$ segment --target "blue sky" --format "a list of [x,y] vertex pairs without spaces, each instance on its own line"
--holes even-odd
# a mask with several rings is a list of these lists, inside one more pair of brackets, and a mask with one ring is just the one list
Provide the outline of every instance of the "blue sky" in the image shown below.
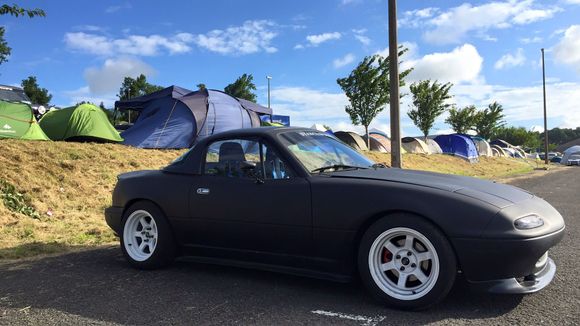
[[[0,83],[17,84],[29,75],[37,76],[39,83],[53,94],[53,104],[64,106],[87,100],[112,106],[123,77],[145,73],[151,82],[162,86],[177,85],[192,89],[199,83],[204,83],[210,88],[221,89],[244,73],[252,73],[258,88],[258,103],[267,103],[266,75],[272,76],[272,107],[276,113],[290,115],[294,125],[308,126],[314,123],[325,123],[337,130],[363,130],[352,125],[344,110],[347,100],[336,83],[337,78],[346,76],[364,56],[386,52],[388,47],[387,0],[265,1],[173,1],[171,6],[159,1],[80,1],[18,1],[22,7],[40,7],[46,11],[48,17],[35,19],[3,17],[0,23],[6,27],[6,38],[13,50],[9,61],[0,66]],[[534,128],[542,124],[542,106],[540,48],[545,47],[548,84],[549,127],[580,127],[580,0],[537,1],[532,0],[456,1],[399,0],[399,41],[411,50],[403,57],[402,68],[415,67],[407,83],[429,78],[452,83],[453,102],[460,106],[473,104],[482,107],[495,100],[503,104],[510,125]],[[408,96],[401,101],[403,135],[420,134],[405,115],[410,105]],[[388,107],[371,126],[389,131]],[[442,116],[436,123],[433,133],[444,133],[449,129]]]

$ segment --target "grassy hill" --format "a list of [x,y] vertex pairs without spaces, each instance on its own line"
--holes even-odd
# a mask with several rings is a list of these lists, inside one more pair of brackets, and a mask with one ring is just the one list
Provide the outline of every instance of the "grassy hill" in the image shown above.
[[[112,191],[119,173],[143,169],[156,169],[166,165],[183,152],[175,150],[144,150],[113,144],[106,144],[0,140],[0,253],[0,259],[15,258],[62,251],[117,241],[104,222],[103,209],[110,204]],[[489,178],[511,175],[531,171],[534,166],[520,160],[504,158],[484,158],[476,165],[455,157],[444,155],[422,155],[406,154],[403,159],[405,168],[434,171]],[[390,162],[389,154],[369,152],[367,155],[377,162]]]

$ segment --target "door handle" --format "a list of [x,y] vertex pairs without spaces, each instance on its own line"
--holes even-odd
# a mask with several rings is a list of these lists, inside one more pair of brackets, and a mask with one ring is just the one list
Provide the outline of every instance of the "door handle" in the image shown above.
[[198,188],[197,191],[196,191],[198,195],[208,195],[210,192],[211,191],[207,188]]

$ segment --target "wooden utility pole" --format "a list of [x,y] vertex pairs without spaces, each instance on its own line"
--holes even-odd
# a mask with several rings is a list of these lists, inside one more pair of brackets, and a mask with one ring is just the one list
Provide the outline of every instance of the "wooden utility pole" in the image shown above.
[[394,168],[402,168],[401,141],[400,133],[399,90],[398,55],[396,0],[389,0],[388,4],[389,36],[389,65],[390,73],[390,113],[391,135],[391,166]]
[[547,118],[546,97],[546,92],[545,73],[544,52],[544,48],[541,49],[542,56],[542,60],[543,82],[543,99],[544,121],[544,145],[545,161],[546,167],[549,163],[548,150],[548,146],[549,142],[548,139]]

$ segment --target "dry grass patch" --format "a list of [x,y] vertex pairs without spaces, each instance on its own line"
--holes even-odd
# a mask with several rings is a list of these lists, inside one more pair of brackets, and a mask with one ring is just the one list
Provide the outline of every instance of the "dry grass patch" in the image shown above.
[[[110,243],[116,240],[104,220],[103,209],[111,204],[111,194],[118,174],[130,171],[146,169],[157,169],[168,164],[183,152],[174,150],[145,150],[114,144],[79,143],[1,140],[0,147],[0,178],[13,185],[15,189],[38,214],[37,218],[9,210],[0,199],[0,258],[17,258],[64,251],[73,249]],[[405,154],[403,167],[407,168],[490,178],[526,172],[532,170],[533,166],[520,160],[501,158],[482,158],[479,164],[471,164],[461,159],[445,155],[427,155]],[[390,163],[390,154],[367,152],[366,155],[378,162]]]
[[113,235],[106,225],[103,216],[103,210],[111,203],[111,192],[115,184],[117,175],[129,171],[145,169],[157,169],[168,164],[184,151],[170,150],[145,150],[114,144],[79,143],[2,140],[0,144],[0,178],[15,186],[16,190],[29,198],[32,206],[40,214],[37,219],[10,211],[4,204],[0,202],[0,258],[13,258],[57,251],[69,247],[104,244],[115,240]]
[[[434,154],[430,155],[422,154],[403,154],[403,168],[408,169],[420,170],[485,178],[489,179],[530,172],[536,167],[537,163],[520,159],[507,158],[503,157],[480,157],[479,163],[471,163],[461,158],[449,155],[441,154]],[[365,152],[366,155],[373,160],[390,166],[391,159],[391,155],[387,153],[371,152]]]

